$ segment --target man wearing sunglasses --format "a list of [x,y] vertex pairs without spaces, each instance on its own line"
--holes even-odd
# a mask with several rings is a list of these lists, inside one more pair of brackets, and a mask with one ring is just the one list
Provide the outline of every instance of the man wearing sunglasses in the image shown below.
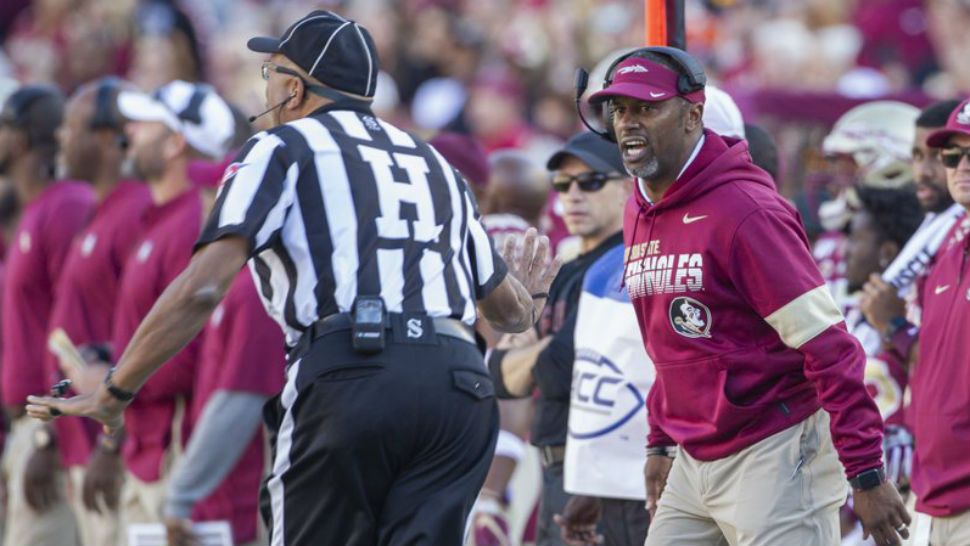
[[[558,546],[563,544],[558,527],[552,517],[561,513],[570,497],[564,492],[563,474],[574,352],[574,330],[579,299],[586,270],[608,251],[622,244],[622,209],[632,190],[632,185],[616,147],[592,133],[585,132],[574,136],[548,160],[547,167],[553,174],[553,185],[563,210],[563,217],[570,234],[580,237],[581,255],[563,266],[550,288],[548,303],[536,330],[518,338],[529,338],[525,346],[509,350],[497,349],[491,353],[489,364],[500,398],[527,398],[536,387],[539,391],[530,442],[540,449],[543,471],[543,482],[537,531],[537,546]],[[486,495],[501,498],[501,491],[486,491]]]
[[[910,380],[912,402],[906,413],[916,439],[912,475],[912,488],[915,495],[916,522],[913,529],[917,537],[928,535],[931,546],[952,546],[970,544],[970,459],[966,448],[970,443],[970,344],[967,337],[970,313],[970,219],[965,215],[949,232],[926,279],[921,297],[922,320],[918,343],[918,359]],[[945,168],[948,190],[955,203],[970,211],[970,100],[965,100],[952,112],[945,127],[928,135],[927,146],[940,150],[940,158]]]
[[882,420],[862,380],[866,354],[846,329],[843,318],[814,263],[797,211],[777,193],[769,175],[752,164],[745,141],[720,136],[703,127],[704,79],[696,62],[685,55],[645,48],[617,64],[609,85],[589,98],[595,103],[608,101],[612,128],[627,170],[638,177],[637,187],[626,208],[624,280],[638,317],[647,352],[656,366],[656,378],[647,397],[649,432],[645,476],[648,506],[654,515],[646,544],[689,546],[804,544],[836,544],[840,541],[838,513],[851,484],[855,492],[855,506],[865,529],[882,546],[898,546],[900,536],[907,537],[909,517],[893,485],[886,482],[882,462]]

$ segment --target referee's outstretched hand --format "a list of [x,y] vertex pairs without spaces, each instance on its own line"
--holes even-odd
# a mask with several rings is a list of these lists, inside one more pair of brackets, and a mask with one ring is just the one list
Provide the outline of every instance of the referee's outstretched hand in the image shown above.
[[538,235],[537,229],[531,228],[522,236],[507,236],[502,251],[502,256],[508,267],[510,274],[523,285],[535,301],[540,313],[548,294],[549,289],[561,266],[559,259],[552,259],[548,237]]
[[50,397],[28,396],[26,408],[28,415],[46,422],[62,415],[72,415],[92,418],[102,423],[106,434],[112,435],[122,427],[124,410],[128,403],[119,400],[110,394],[104,384],[100,384],[94,392],[75,396],[69,399]]

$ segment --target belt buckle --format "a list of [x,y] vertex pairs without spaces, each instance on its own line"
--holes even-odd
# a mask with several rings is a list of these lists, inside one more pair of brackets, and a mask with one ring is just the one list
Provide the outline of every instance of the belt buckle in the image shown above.
[[542,446],[540,452],[542,465],[545,467],[551,467],[555,462],[555,455],[553,451],[553,446]]

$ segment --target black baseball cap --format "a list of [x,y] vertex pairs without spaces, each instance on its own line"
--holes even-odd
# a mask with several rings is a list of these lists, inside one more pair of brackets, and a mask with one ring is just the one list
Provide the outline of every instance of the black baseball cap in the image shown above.
[[617,144],[608,141],[594,133],[586,131],[573,136],[567,142],[563,148],[551,156],[546,165],[549,171],[558,170],[567,156],[573,156],[579,159],[593,170],[606,173],[617,172],[623,174],[627,174]]
[[332,88],[349,93],[366,97],[374,97],[379,67],[379,63],[374,42],[368,31],[355,22],[329,11],[316,10],[303,17],[288,28],[280,38],[266,37],[256,37],[249,40],[247,45],[250,50],[263,53],[278,53],[285,56],[314,78]]

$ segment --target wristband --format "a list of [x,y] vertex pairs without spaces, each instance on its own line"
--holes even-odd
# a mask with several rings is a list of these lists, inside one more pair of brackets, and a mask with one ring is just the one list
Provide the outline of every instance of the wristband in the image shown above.
[[883,333],[883,341],[886,343],[892,343],[892,340],[896,333],[908,326],[909,324],[905,317],[897,316],[890,319],[888,328]]
[[531,298],[534,299],[548,299],[549,295],[548,292],[539,292],[537,293],[531,294]]
[[108,392],[116,399],[123,402],[130,402],[134,397],[136,393],[122,389],[112,383],[111,379],[116,368],[112,367],[106,376],[103,382]]
[[669,458],[675,458],[675,447],[671,446],[655,446],[646,448],[646,453],[648,457],[653,456],[661,456]]
[[500,430],[498,436],[494,456],[499,456],[511,459],[517,462],[521,459],[525,451],[525,444],[517,435],[505,430]]

